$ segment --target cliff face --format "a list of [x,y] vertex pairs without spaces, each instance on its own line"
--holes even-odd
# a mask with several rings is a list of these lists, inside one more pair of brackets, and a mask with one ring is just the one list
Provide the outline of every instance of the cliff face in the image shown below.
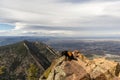
[[41,77],[40,80],[120,80],[120,73],[119,75],[120,71],[120,66],[118,62],[111,61],[107,60],[104,58],[98,58],[91,60],[88,59],[83,55],[79,53],[77,59],[78,60],[74,60],[68,61],[70,60],[65,60],[65,57],[64,56],[54,61],[51,66],[47,69]]
[[50,65],[53,60],[58,56],[54,50],[48,46],[40,42],[35,42],[24,41],[14,44],[0,47],[0,80],[38,80],[40,76]]

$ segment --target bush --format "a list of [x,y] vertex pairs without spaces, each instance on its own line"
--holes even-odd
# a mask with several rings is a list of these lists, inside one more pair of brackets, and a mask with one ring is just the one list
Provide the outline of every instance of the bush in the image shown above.
[[31,64],[30,65],[30,66],[27,71],[27,79],[30,80],[38,80],[38,78],[37,78],[39,70],[38,69],[36,66],[37,65]]
[[0,66],[0,75],[4,74],[6,69],[5,66]]

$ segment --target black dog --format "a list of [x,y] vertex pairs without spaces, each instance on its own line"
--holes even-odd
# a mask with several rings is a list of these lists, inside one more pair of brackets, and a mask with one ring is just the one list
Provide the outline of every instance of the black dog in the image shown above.
[[66,51],[62,51],[61,55],[64,56],[65,56],[65,60],[76,60],[73,55],[72,52]]

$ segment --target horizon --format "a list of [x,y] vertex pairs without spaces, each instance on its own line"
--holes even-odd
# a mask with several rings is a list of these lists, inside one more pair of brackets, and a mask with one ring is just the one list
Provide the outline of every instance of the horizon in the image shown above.
[[107,39],[109,40],[110,38],[110,40],[114,39],[112,40],[116,39],[120,39],[120,37],[114,37],[116,36],[108,37],[75,37],[77,36],[73,37],[67,37],[61,36],[63,37],[59,36],[0,36],[0,38],[16,38],[14,37],[21,38],[19,37],[26,38],[53,38],[58,39],[56,38],[61,39],[89,39],[87,40],[91,39],[95,40],[94,39],[100,40],[98,39],[104,39],[102,40]]

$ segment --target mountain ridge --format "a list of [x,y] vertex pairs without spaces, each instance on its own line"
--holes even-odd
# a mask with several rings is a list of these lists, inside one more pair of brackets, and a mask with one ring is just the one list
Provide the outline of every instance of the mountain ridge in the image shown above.
[[[48,68],[53,60],[58,57],[58,56],[55,51],[51,53],[52,48],[50,47],[49,46],[49,50],[46,44],[39,42],[30,42],[25,40],[14,44],[0,47],[0,67],[1,71],[2,71],[4,72],[0,74],[0,78],[3,79],[8,80],[12,80],[10,79],[15,80],[19,79],[21,80],[25,80],[29,78],[34,79],[32,78],[38,79],[43,72]],[[35,71],[30,69],[34,69],[32,68],[36,68],[36,71],[34,77],[31,77],[32,72],[29,72],[32,71],[34,72]],[[3,70],[2,66],[4,66],[5,69]],[[54,52],[54,56],[53,54]],[[28,71],[29,69],[30,71]]]

